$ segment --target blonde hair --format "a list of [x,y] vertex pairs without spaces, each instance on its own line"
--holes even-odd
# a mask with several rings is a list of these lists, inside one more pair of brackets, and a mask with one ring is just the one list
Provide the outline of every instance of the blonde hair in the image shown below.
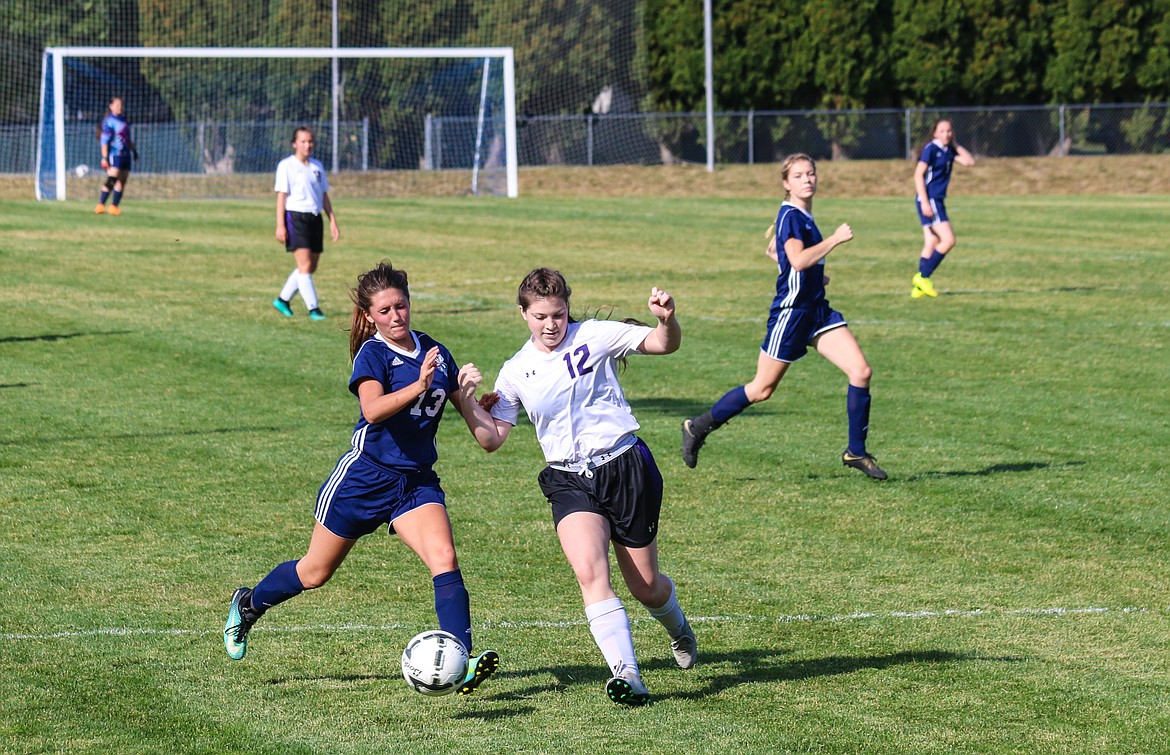
[[[782,184],[787,181],[790,170],[796,162],[805,161],[811,164],[815,173],[816,164],[814,160],[808,155],[804,153],[795,153],[790,155],[781,163],[780,171]],[[790,193],[786,188],[783,196],[786,201],[789,197]]]

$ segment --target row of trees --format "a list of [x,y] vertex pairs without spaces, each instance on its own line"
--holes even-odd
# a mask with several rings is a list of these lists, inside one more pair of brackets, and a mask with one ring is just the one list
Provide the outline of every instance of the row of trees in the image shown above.
[[[853,109],[888,107],[1162,101],[1170,99],[1170,0],[714,0],[715,103],[718,110]],[[701,110],[705,105],[702,0],[337,0],[342,47],[511,46],[516,49],[518,110],[523,115],[644,111],[671,113]],[[48,45],[189,46],[330,46],[332,0],[0,0],[0,43],[6,51],[6,75],[0,78],[0,124],[37,122],[41,50]],[[320,122],[328,120],[331,104],[328,69],[317,62],[290,67],[254,62],[221,72],[158,59],[142,61],[92,61],[90,91],[68,102],[74,117],[93,118],[111,91],[139,92],[130,110],[137,120],[192,122],[267,120]],[[340,119],[369,119],[378,167],[404,167],[418,162],[418,131],[424,115],[462,113],[478,98],[478,79],[457,67],[345,63]],[[669,152],[701,137],[681,124],[653,136]],[[227,144],[209,148],[208,162],[216,160]],[[848,149],[848,140],[834,133],[834,149]]]
[[[1165,0],[812,0],[714,0],[715,96],[720,110],[997,105],[1165,101],[1170,95],[1170,3]],[[644,0],[647,61],[647,110],[688,111],[702,108],[704,74],[702,4],[696,0]]]

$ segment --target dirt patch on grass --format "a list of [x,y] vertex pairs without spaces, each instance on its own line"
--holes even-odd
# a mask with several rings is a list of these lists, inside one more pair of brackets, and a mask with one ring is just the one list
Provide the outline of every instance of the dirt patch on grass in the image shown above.
[[[522,168],[519,173],[521,197],[671,197],[774,198],[781,194],[778,164],[720,166],[711,174],[701,165]],[[1006,158],[980,160],[974,168],[954,167],[952,194],[1007,196],[1101,194],[1170,194],[1170,155]],[[818,164],[822,195],[838,198],[912,196],[913,161],[823,161]],[[468,193],[470,171],[344,173],[330,179],[335,197],[362,197],[457,196]],[[161,178],[144,175],[132,178],[127,195],[153,198],[228,197],[270,198],[271,179],[269,175]],[[10,175],[0,182],[0,199],[11,200],[34,198],[33,176]],[[88,202],[96,198],[98,181],[70,178],[69,196]]]

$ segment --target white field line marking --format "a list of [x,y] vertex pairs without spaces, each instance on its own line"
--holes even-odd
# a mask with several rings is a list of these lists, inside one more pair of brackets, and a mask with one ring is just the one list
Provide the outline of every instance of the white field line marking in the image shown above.
[[[1152,610],[1141,607],[1126,607],[1119,609],[1100,607],[1068,608],[989,609],[922,611],[865,612],[837,615],[798,614],[769,617],[746,615],[730,615],[687,617],[693,623],[762,623],[781,624],[798,623],[823,623],[894,619],[952,618],[1030,616],[1062,616],[1147,613]],[[42,634],[0,634],[0,640],[7,641],[64,639],[105,636],[196,636],[221,634],[219,629],[155,629],[126,627],[76,631],[66,631]],[[418,629],[415,625],[394,623],[380,625],[362,624],[256,627],[251,631],[280,633],[333,632],[377,632]],[[475,625],[485,629],[495,627],[514,629],[535,628],[564,628],[586,625],[585,621],[484,621]],[[634,617],[630,621],[635,624],[652,621],[649,617]]]

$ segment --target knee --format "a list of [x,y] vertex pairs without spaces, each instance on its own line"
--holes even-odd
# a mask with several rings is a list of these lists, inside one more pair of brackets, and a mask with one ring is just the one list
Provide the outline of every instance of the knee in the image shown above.
[[574,565],[574,573],[579,586],[584,594],[588,594],[593,592],[600,587],[609,587],[609,574],[607,569],[593,564]]
[[768,400],[773,394],[777,385],[762,385],[760,386],[749,384],[745,387],[745,393],[748,399],[754,404]]
[[669,583],[658,574],[650,582],[639,580],[632,584],[627,580],[627,586],[632,596],[645,606],[655,608],[664,604],[670,598],[670,590]]
[[304,589],[309,590],[315,589],[321,587],[332,577],[335,570],[325,565],[306,564],[302,559],[297,565],[297,575],[301,582]]
[[440,547],[434,549],[427,553],[426,560],[429,569],[433,575],[437,575],[449,572],[458,569],[457,557],[455,549],[452,544],[445,544]]
[[858,367],[849,371],[848,376],[850,383],[859,387],[868,387],[872,377],[872,369],[866,362]]

